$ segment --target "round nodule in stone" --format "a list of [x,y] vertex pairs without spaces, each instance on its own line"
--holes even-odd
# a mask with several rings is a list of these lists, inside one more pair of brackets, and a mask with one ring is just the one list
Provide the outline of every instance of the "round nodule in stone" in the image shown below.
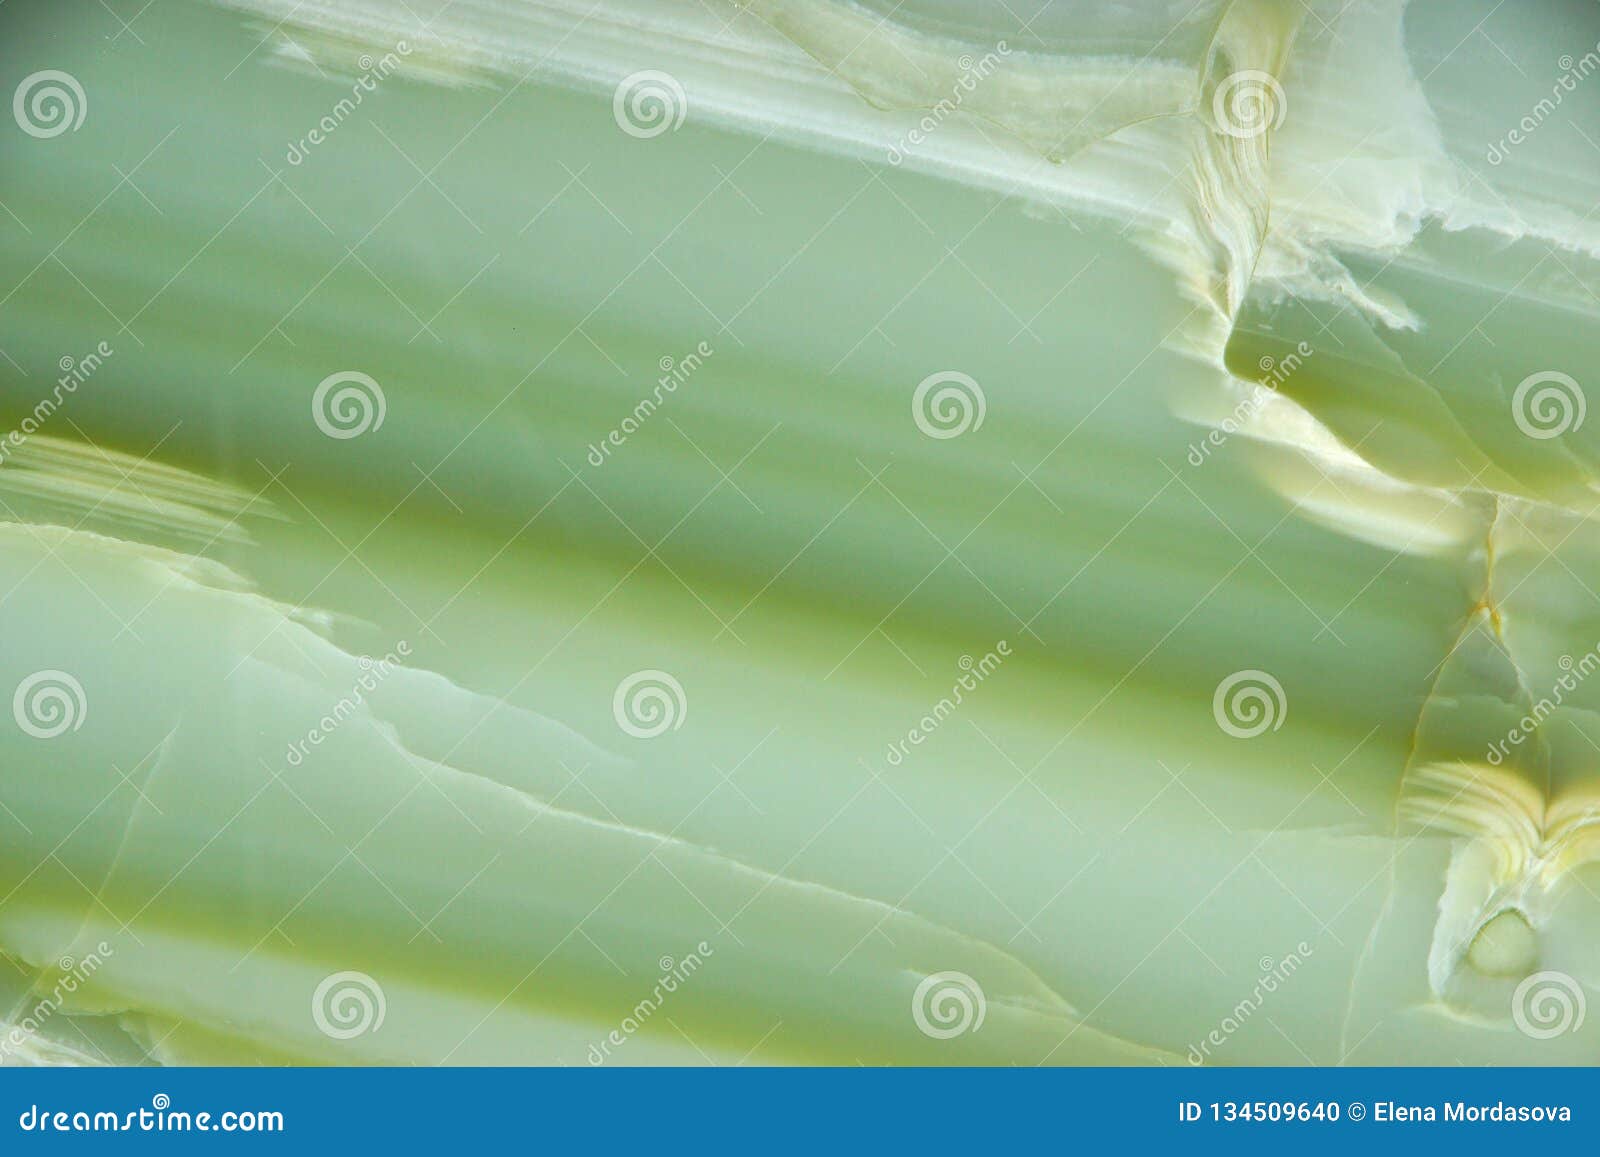
[[1467,956],[1468,961],[1479,974],[1497,977],[1520,977],[1532,971],[1538,961],[1538,938],[1524,915],[1512,908],[1500,912],[1482,925],[1471,943]]

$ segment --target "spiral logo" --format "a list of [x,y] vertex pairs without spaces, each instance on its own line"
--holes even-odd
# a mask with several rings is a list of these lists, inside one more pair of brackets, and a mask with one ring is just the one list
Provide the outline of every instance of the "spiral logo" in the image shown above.
[[76,959],[69,955],[61,957],[58,963],[59,971],[70,973],[76,966]]
[[1558,666],[1565,671],[1570,671],[1574,665],[1574,661],[1571,656],[1567,654],[1562,654],[1558,660]]
[[912,412],[915,423],[923,434],[936,439],[949,439],[981,427],[986,413],[986,397],[981,387],[970,375],[956,371],[941,371],[924,378],[915,390],[912,402]]
[[382,988],[373,977],[358,971],[344,971],[331,974],[319,983],[312,997],[312,1017],[318,1029],[330,1038],[338,1040],[350,1039],[381,1028],[386,1014],[386,1001]]
[[374,66],[374,58],[369,54],[361,54],[357,61],[359,69],[364,72],[370,71]]
[[153,1108],[159,1111],[163,1111],[170,1107],[171,1101],[170,1096],[164,1093],[157,1093],[152,1098],[152,1104]]
[[1525,1035],[1534,1039],[1550,1039],[1581,1028],[1586,1015],[1586,997],[1581,985],[1572,977],[1559,971],[1543,971],[1527,976],[1515,989],[1512,999],[1512,1016],[1517,1028]]
[[87,711],[86,697],[82,685],[69,673],[57,670],[43,670],[28,676],[17,686],[13,699],[13,715],[20,728],[34,738],[53,739],[70,730],[75,731],[82,727]]
[[1556,371],[1543,371],[1528,376],[1517,386],[1512,399],[1513,418],[1518,428],[1530,438],[1546,440],[1580,428],[1586,416],[1586,398],[1579,384],[1569,375]]
[[79,128],[87,115],[87,98],[84,90],[74,76],[60,70],[44,70],[26,76],[15,91],[13,103],[14,117],[19,127],[27,134],[39,139],[48,139]]
[[628,135],[641,139],[650,139],[678,129],[684,121],[687,110],[687,98],[684,90],[676,78],[665,72],[654,70],[643,70],[629,75],[620,82],[614,94],[613,112],[616,123]]
[[1229,75],[1218,85],[1213,94],[1212,109],[1217,128],[1226,135],[1241,139],[1250,139],[1281,126],[1286,115],[1287,101],[1282,87],[1271,74],[1257,70],[1243,70]]
[[980,1029],[986,1015],[986,1000],[980,985],[974,978],[962,972],[946,971],[928,975],[918,985],[912,999],[912,1016],[919,1030],[933,1039],[947,1039]]
[[1572,69],[1574,62],[1573,57],[1568,54],[1564,54],[1558,58],[1558,67],[1563,71],[1568,71]]
[[659,970],[663,973],[671,973],[677,963],[671,955],[665,955],[659,958],[658,963]]
[[630,736],[643,739],[655,738],[670,730],[679,730],[686,719],[687,703],[683,687],[672,675],[662,670],[648,669],[632,673],[617,686],[613,700],[613,715],[619,727]]
[[1243,739],[1253,738],[1270,729],[1275,731],[1280,728],[1287,714],[1286,696],[1281,684],[1269,673],[1253,668],[1233,673],[1219,683],[1213,696],[1213,713],[1218,726],[1230,736]]
[[70,372],[75,366],[75,359],[69,355],[64,355],[59,360],[58,364],[60,369],[64,372]]
[[312,416],[319,430],[330,438],[347,440],[381,428],[386,415],[386,400],[383,390],[372,377],[357,371],[342,371],[325,377],[316,388],[312,401]]

